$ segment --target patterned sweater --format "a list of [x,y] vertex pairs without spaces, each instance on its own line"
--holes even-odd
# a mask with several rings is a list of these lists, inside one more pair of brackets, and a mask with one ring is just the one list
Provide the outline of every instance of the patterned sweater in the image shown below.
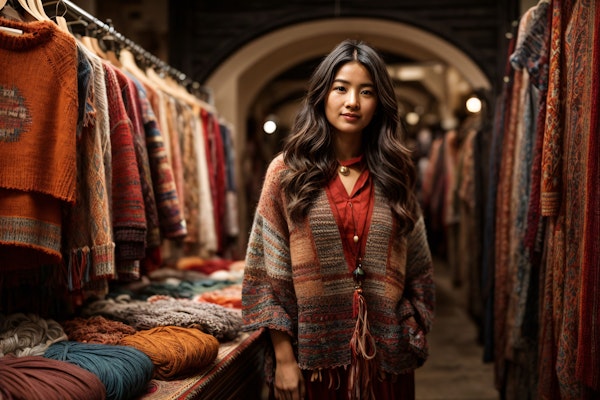
[[0,25],[22,31],[16,35],[0,31],[0,251],[2,255],[1,267],[22,266],[31,267],[44,264],[58,264],[62,258],[60,251],[62,236],[61,208],[73,205],[76,199],[76,133],[78,111],[77,64],[76,42],[72,36],[63,32],[52,21],[37,21],[29,23],[1,19]]
[[[350,340],[355,326],[352,309],[354,284],[344,256],[341,237],[324,189],[318,196],[306,220],[301,225],[291,222],[280,180],[281,175],[286,169],[281,155],[273,160],[267,171],[248,244],[242,299],[245,330],[266,328],[284,331],[290,334],[296,347],[299,366],[303,369],[316,370],[350,365],[351,360]],[[411,233],[406,236],[399,235],[399,227],[380,188],[376,184],[373,214],[366,245],[363,267],[367,275],[363,285],[363,292],[367,302],[370,328],[377,345],[377,362],[379,370],[394,374],[406,372],[423,364],[429,354],[426,339],[432,323],[435,298],[431,257],[427,243],[423,218],[419,219]]]

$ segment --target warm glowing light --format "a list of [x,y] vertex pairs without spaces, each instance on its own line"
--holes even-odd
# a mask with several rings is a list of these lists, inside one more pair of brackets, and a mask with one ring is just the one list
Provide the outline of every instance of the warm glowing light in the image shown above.
[[406,122],[410,125],[415,125],[419,122],[420,118],[419,114],[415,112],[408,112],[405,117]]
[[466,107],[469,112],[473,113],[477,113],[481,111],[482,105],[481,100],[478,98],[473,96],[469,98],[466,102]]
[[268,120],[264,123],[263,128],[264,132],[268,134],[272,134],[276,131],[277,127],[277,125],[275,121],[271,120]]

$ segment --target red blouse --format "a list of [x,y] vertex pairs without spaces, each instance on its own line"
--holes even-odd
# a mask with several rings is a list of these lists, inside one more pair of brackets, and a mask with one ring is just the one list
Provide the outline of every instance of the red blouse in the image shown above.
[[[326,188],[326,192],[335,218],[341,234],[344,251],[350,273],[356,268],[358,259],[364,254],[366,243],[366,239],[369,229],[372,211],[371,204],[373,200],[373,183],[368,169],[363,169],[349,196],[338,173],[331,181]],[[358,236],[358,242],[354,241],[354,235]]]

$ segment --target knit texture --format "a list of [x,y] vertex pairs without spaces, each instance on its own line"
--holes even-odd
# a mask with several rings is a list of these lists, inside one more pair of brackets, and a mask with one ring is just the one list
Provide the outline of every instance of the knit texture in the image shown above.
[[31,266],[60,262],[61,228],[61,206],[66,202],[75,203],[76,171],[75,148],[78,106],[77,93],[77,59],[76,46],[73,37],[60,31],[51,21],[26,23],[1,19],[2,26],[23,30],[23,35],[13,35],[0,32],[0,60],[11,60],[3,63],[0,69],[0,188],[4,192],[0,198],[0,246],[6,246],[1,253],[18,247],[38,250],[27,255],[28,260],[3,258],[3,267],[19,268],[22,264]]
[[98,300],[87,305],[82,311],[83,316],[103,315],[107,318],[122,321],[138,330],[143,330],[168,325],[190,328],[197,328],[204,332],[212,335],[221,340],[231,340],[237,336],[241,327],[241,319],[239,315],[231,310],[219,305],[182,299],[165,298],[149,299],[145,301],[132,300],[128,295],[121,295],[114,299]]
[[[340,234],[324,189],[318,195],[306,221],[301,224],[293,224],[285,207],[285,196],[280,185],[280,175],[286,170],[281,155],[271,163],[267,172],[249,241],[243,287],[243,316],[246,329],[270,328],[287,332],[298,344],[298,361],[300,368],[311,370],[349,365],[351,361],[350,341],[356,321],[353,317],[353,304],[354,284],[344,256]],[[412,232],[406,236],[400,235],[398,225],[380,189],[376,184],[372,216],[362,267],[367,275],[363,285],[363,292],[368,305],[368,316],[372,335],[376,338],[377,352],[376,362],[379,370],[395,374],[414,369],[423,364],[429,353],[425,335],[430,330],[433,318],[434,292],[432,264],[422,217],[418,220]]]
[[141,111],[140,100],[137,88],[132,78],[118,69],[114,69],[120,86],[126,111],[132,123],[132,129],[134,147],[140,178],[140,183],[142,190],[144,201],[144,205],[147,228],[147,234],[146,247],[157,247],[160,243],[159,228],[154,189],[150,169],[148,151],[146,145],[145,134]]
[[94,74],[103,72],[100,65],[92,66],[90,54],[83,46],[79,46],[79,68],[80,94],[85,104],[80,137],[77,144],[77,202],[69,211],[65,217],[65,247],[68,282],[70,291],[79,290],[91,279],[110,278],[115,277],[114,250],[115,246],[112,237],[106,176],[103,159],[102,136],[99,130],[101,125],[95,122],[98,115],[95,105],[102,99],[106,102],[106,91],[99,92],[93,78]]
[[177,195],[171,164],[170,165],[165,147],[164,139],[157,123],[157,119],[147,94],[147,91],[140,83],[136,81],[140,102],[140,109],[144,126],[146,143],[149,161],[150,170],[154,187],[155,200],[157,205],[158,218],[162,237],[171,238],[176,238],[184,236],[187,234],[185,222],[180,211],[181,202]]
[[135,334],[136,329],[122,322],[108,319],[98,315],[87,318],[77,317],[60,322],[69,340],[86,343],[109,344],[116,345],[120,343],[121,339],[127,336]]
[[0,33],[0,59],[11,61],[3,63],[0,73],[0,187],[44,193],[71,203],[75,202],[75,148],[77,117],[77,58],[76,45],[73,37],[59,30],[56,24],[49,21],[26,23],[2,20],[2,26],[23,30],[25,34],[18,36]]
[[5,189],[0,187],[0,256],[2,261],[0,265],[1,270],[30,268],[42,265],[60,263],[62,257],[60,250],[62,234],[61,227],[61,201],[53,197],[34,192],[24,192],[17,190]]
[[116,246],[117,272],[133,278],[140,272],[128,267],[133,263],[119,263],[123,261],[134,261],[142,259],[145,255],[146,231],[146,224],[144,202],[133,139],[133,129],[131,121],[126,112],[121,92],[114,68],[106,62],[104,64],[111,134],[112,170],[112,216],[114,239]]

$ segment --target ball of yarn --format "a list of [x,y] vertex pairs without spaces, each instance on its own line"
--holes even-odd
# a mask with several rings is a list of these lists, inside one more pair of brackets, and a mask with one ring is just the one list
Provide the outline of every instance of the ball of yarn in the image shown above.
[[64,341],[51,345],[43,356],[48,358],[67,362],[78,366],[96,375],[104,385],[106,389],[106,399],[128,399],[144,393],[148,383],[152,377],[154,365],[148,356],[135,348],[118,345],[110,345],[91,343],[83,343],[72,341]]
[[41,356],[52,343],[62,341],[68,339],[61,325],[51,319],[44,319],[34,314],[16,313],[11,314],[4,318],[0,318],[0,358],[6,354],[13,354],[19,357],[24,356]]
[[38,356],[29,356],[17,357],[13,355],[8,355],[0,359],[0,398],[13,399],[42,400],[104,400],[106,391],[104,385],[95,374],[75,365]]
[[219,343],[215,337],[194,328],[185,328],[174,326],[164,326],[140,331],[135,334],[122,339],[120,344],[134,347],[147,354],[155,365],[154,377],[163,380],[185,377],[198,372],[198,370],[212,363],[218,355]]
[[69,340],[86,343],[93,343],[118,345],[121,339],[126,336],[134,334],[136,329],[122,322],[108,319],[98,315],[87,318],[83,318],[79,317],[68,320],[61,323],[65,331],[68,336]]

